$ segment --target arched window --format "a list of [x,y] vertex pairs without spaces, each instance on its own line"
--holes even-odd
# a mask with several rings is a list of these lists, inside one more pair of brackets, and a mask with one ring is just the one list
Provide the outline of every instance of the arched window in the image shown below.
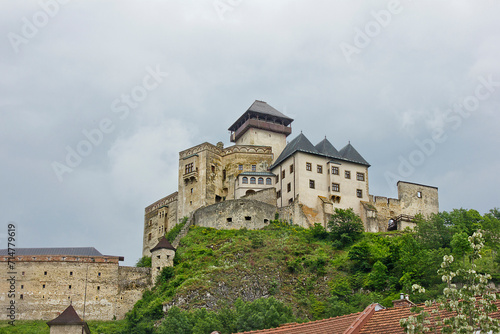
[[259,179],[258,177],[258,184],[264,184],[264,180],[261,176]]
[[272,185],[272,181],[271,178],[266,178],[266,185]]
[[255,177],[251,177],[250,179],[250,183],[252,184],[256,184],[256,178]]
[[243,177],[242,179],[242,183],[244,184],[248,184],[248,178],[247,177]]

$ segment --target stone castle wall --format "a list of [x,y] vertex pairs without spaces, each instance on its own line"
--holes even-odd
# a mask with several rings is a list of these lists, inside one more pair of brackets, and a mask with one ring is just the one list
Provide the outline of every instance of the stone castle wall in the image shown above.
[[[122,319],[125,314],[142,295],[142,291],[149,281],[145,280],[146,274],[133,277],[137,282],[135,286],[130,286],[126,289],[120,288],[121,272],[118,263],[118,257],[78,257],[46,256],[17,256],[15,260],[16,264],[17,315],[19,320],[52,320],[71,303],[76,311],[83,317],[84,301],[85,303],[85,319],[96,320],[103,320]],[[7,294],[8,288],[7,273],[2,270],[0,286],[0,302],[3,308],[9,301]],[[1,257],[0,262],[5,262],[6,258]]]
[[275,206],[276,200],[276,190],[273,186],[273,188],[264,189],[254,193],[243,196],[240,198],[245,199],[254,200],[266,203]]
[[267,226],[274,217],[277,210],[276,206],[255,200],[241,199],[229,200],[199,209],[195,212],[193,217],[194,221],[194,225],[222,229],[238,229],[242,228],[253,229],[259,229]]

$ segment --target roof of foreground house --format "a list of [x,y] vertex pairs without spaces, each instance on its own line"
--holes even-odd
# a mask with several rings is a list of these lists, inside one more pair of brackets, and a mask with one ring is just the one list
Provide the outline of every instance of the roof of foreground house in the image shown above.
[[350,334],[359,333],[355,331],[359,326],[363,325],[376,310],[382,307],[378,304],[372,304],[365,309],[364,311],[337,317],[309,322],[300,324],[296,323],[286,324],[279,327],[278,328],[244,332],[246,334],[345,334]]
[[90,331],[88,327],[86,322],[81,319],[76,312],[72,305],[69,305],[59,316],[52,320],[47,322],[48,327],[57,326],[65,326],[80,325],[83,327],[82,334],[84,330],[86,334],[90,334]]

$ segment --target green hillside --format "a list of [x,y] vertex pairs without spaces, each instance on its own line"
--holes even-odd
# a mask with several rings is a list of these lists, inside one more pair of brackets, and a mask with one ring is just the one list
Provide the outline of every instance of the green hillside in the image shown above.
[[[220,230],[192,226],[179,245],[172,268],[164,268],[154,288],[146,292],[123,321],[88,323],[93,333],[209,334],[216,329],[223,334],[256,329],[275,327],[282,323],[315,320],[360,311],[375,301],[391,308],[393,300],[398,299],[400,292],[409,293],[411,300],[417,303],[438,296],[444,285],[436,273],[445,254],[453,254],[456,259],[454,266],[468,266],[469,245],[466,238],[477,230],[482,230],[486,240],[481,259],[476,261],[478,271],[492,274],[494,283],[500,281],[499,262],[500,212],[497,208],[482,216],[474,210],[459,209],[438,214],[427,220],[417,217],[417,230],[382,233],[362,233],[358,218],[350,210],[338,210],[328,231],[318,225],[310,229],[304,229],[276,219],[264,230]],[[49,332],[43,322],[19,322],[15,332],[0,323],[0,333],[31,333],[34,328],[39,328],[36,332]],[[426,288],[426,294],[412,294],[411,286],[416,283]],[[163,310],[164,303],[169,310],[166,318]],[[143,259],[139,262],[146,266],[149,262]],[[173,241],[175,232],[168,236]]]
[[[444,255],[452,253],[460,258],[459,264],[467,266],[467,236],[479,229],[485,230],[487,242],[483,257],[479,262],[479,270],[491,273],[497,282],[500,277],[497,267],[498,260],[496,239],[500,230],[499,211],[495,209],[483,216],[473,210],[460,209],[441,213],[428,221],[418,218],[418,232],[372,233],[348,234],[351,232],[327,232],[318,225],[312,229],[305,229],[276,220],[263,230],[218,230],[193,226],[182,240],[176,255],[174,268],[167,268],[153,290],[145,293],[143,298],[127,316],[128,326],[127,331],[133,333],[166,333],[165,328],[152,326],[159,324],[164,316],[161,306],[173,307],[169,313],[174,322],[185,322],[194,327],[197,322],[215,322],[214,328],[187,329],[178,333],[208,333],[216,329],[225,334],[224,324],[220,323],[223,314],[230,317],[231,326],[237,330],[257,329],[236,324],[239,312],[245,313],[243,305],[251,306],[251,301],[272,297],[294,315],[286,321],[308,321],[360,311],[375,301],[389,307],[400,292],[411,293],[411,285],[417,283],[425,287],[427,292],[422,295],[411,295],[412,301],[419,302],[437,296],[442,289],[441,279],[436,274]],[[239,310],[234,311],[237,299]],[[339,210],[339,214],[346,215],[345,211]]]

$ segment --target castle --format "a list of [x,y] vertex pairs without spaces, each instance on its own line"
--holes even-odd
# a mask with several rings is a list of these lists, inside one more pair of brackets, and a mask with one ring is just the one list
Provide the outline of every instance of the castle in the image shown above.
[[405,228],[413,225],[412,220],[417,213],[426,216],[439,211],[438,188],[430,186],[398,181],[398,199],[370,195],[368,169],[370,165],[350,143],[338,151],[326,137],[314,146],[302,132],[287,144],[287,138],[292,132],[291,124],[294,120],[262,101],[256,101],[229,127],[231,146],[226,148],[221,141],[215,145],[206,142],[179,152],[178,190],[145,208],[143,255],[149,256],[151,250],[165,233],[178,223],[182,217],[189,217],[190,223],[215,228],[263,228],[278,213],[280,217],[300,226],[309,227],[317,223],[326,225],[335,208],[352,208],[361,218],[367,231],[374,232]]
[[[398,199],[369,195],[368,170],[370,165],[350,143],[338,151],[326,138],[314,146],[302,132],[287,144],[287,137],[292,133],[291,124],[293,120],[262,101],[256,101],[229,127],[232,146],[226,148],[220,141],[216,146],[206,142],[179,152],[178,190],[145,208],[143,247],[143,256],[151,256],[152,268],[140,268],[120,266],[123,257],[104,255],[94,248],[41,248],[17,249],[13,258],[6,249],[0,250],[0,263],[5,266],[12,261],[16,263],[16,292],[19,307],[17,311],[20,319],[52,319],[71,304],[77,312],[87,319],[102,320],[121,319],[141,296],[144,289],[150,287],[163,267],[172,266],[176,248],[182,233],[171,245],[163,236],[184,217],[189,217],[183,233],[191,224],[222,229],[235,229],[240,228],[257,229],[266,226],[278,213],[281,218],[300,226],[309,227],[316,223],[326,225],[335,208],[351,208],[361,217],[366,231],[374,232],[405,228],[413,225],[412,220],[417,213],[426,216],[438,212],[438,190],[434,187],[398,181]],[[0,273],[0,303],[9,303],[11,285],[7,271]]]

